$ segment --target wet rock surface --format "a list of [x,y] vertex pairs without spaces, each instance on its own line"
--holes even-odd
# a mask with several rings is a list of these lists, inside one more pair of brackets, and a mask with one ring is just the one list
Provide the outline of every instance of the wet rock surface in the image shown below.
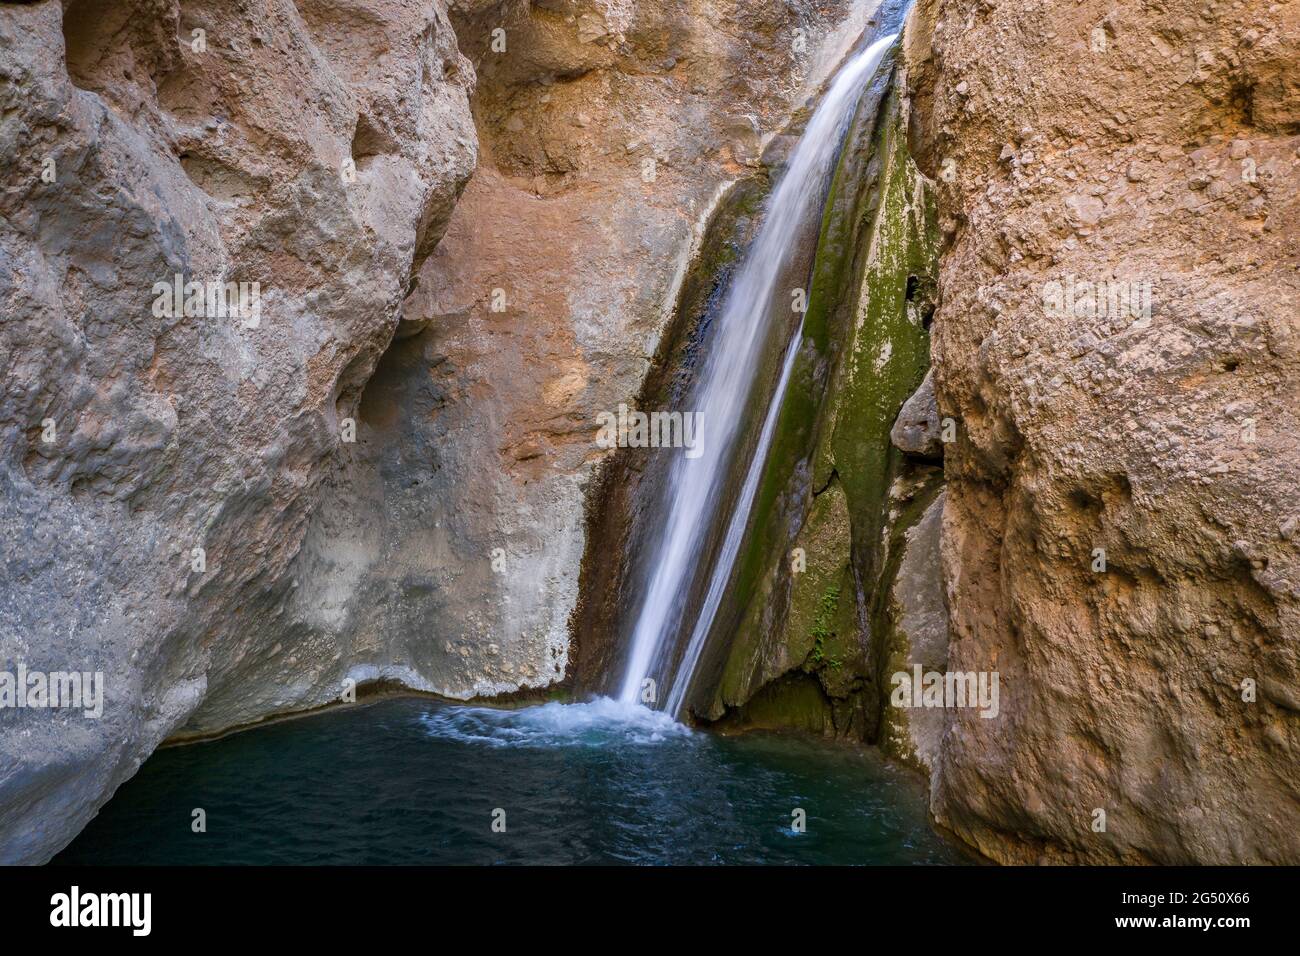
[[879,742],[883,750],[932,776],[937,767],[947,721],[946,708],[918,706],[912,689],[900,695],[900,678],[914,686],[918,666],[922,681],[927,674],[948,672],[948,614],[940,548],[945,495],[939,491],[910,526],[906,525],[896,544],[902,550],[885,599],[887,615],[882,636],[882,723]]

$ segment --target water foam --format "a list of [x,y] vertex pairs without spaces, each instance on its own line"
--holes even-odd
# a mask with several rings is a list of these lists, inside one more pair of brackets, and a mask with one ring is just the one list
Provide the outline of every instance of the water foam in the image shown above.
[[442,707],[421,715],[420,721],[431,737],[493,747],[594,747],[629,744],[644,745],[691,737],[693,732],[663,711],[652,710],[642,705],[599,697],[587,702],[566,704],[555,702],[519,709],[455,706]]

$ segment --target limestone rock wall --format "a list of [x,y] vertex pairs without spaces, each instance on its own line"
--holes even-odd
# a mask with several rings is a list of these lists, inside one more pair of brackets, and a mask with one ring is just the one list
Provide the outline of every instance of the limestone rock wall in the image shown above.
[[[906,57],[913,100],[913,153],[937,185],[945,243],[933,340],[937,408],[958,422],[957,441],[947,447],[942,545],[950,621],[949,669],[1001,673],[1001,716],[984,720],[971,710],[951,711],[932,786],[935,816],[994,859],[1019,862],[1300,862],[1300,452],[1300,269],[1300,10],[1295,3],[1117,0],[919,0],[911,19]],[[1099,283],[1123,301],[1089,307]]]
[[[440,3],[391,0],[218,3],[165,0],[49,0],[0,8],[0,150],[4,157],[0,199],[0,490],[0,669],[103,671],[107,687],[102,718],[61,710],[0,710],[0,862],[43,860],[64,844],[161,740],[186,726],[228,726],[336,697],[345,645],[289,622],[297,557],[324,478],[343,449],[341,420],[355,415],[361,388],[388,342],[422,250],[436,242],[476,159],[476,136],[467,100],[474,79]],[[153,285],[185,280],[259,283],[258,315],[158,315]]]

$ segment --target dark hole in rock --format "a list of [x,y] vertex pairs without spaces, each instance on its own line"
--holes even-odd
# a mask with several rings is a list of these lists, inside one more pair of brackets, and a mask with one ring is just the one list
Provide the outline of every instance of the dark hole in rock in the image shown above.
[[1241,126],[1251,128],[1255,126],[1254,115],[1254,97],[1255,93],[1253,85],[1241,83],[1236,85],[1230,90],[1229,97],[1230,106],[1237,115],[1237,119]]
[[1102,505],[1101,501],[1090,494],[1085,490],[1081,488],[1077,488],[1070,492],[1070,501],[1073,506],[1081,510],[1088,511],[1099,511]]
[[79,89],[97,91],[104,87],[102,80],[109,68],[110,61],[116,51],[117,40],[126,28],[132,12],[129,5],[116,3],[112,0],[74,0],[65,10],[62,23],[65,45],[65,58],[70,79]]

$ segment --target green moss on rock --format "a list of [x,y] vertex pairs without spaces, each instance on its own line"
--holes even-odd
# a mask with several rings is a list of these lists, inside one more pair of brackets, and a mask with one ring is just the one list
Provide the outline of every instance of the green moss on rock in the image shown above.
[[719,728],[725,730],[796,730],[819,735],[833,734],[835,726],[834,704],[826,697],[817,679],[801,672],[795,672],[761,686],[743,707],[728,712],[718,723]]
[[[720,620],[736,622],[729,645],[722,649],[716,682],[695,702],[698,714],[748,726],[761,708],[763,726],[811,726],[813,705],[808,681],[814,681],[825,716],[821,731],[875,739],[879,712],[879,650],[872,621],[887,551],[884,540],[891,520],[888,492],[892,478],[917,468],[890,444],[889,433],[900,407],[922,381],[929,363],[927,316],[936,273],[937,239],[934,204],[909,155],[897,95],[880,82],[865,95],[837,167],[822,224],[811,278],[803,341],[782,406],[732,586]],[[799,569],[795,549],[801,549],[807,566]]]

